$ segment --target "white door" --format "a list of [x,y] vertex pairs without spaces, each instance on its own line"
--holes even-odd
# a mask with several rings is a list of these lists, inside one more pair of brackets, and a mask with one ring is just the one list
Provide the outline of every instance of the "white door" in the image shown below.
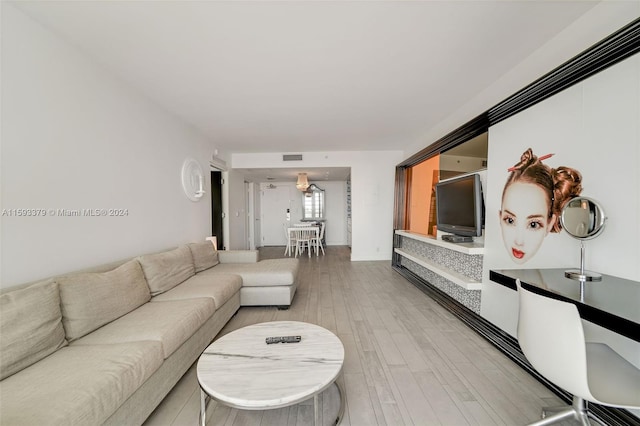
[[253,205],[253,183],[246,182],[244,183],[245,189],[245,226],[246,244],[246,248],[253,250],[255,249],[255,243],[253,237],[254,226]]
[[272,188],[264,188],[261,192],[261,218],[262,246],[282,246],[286,245],[284,226],[290,224],[287,220],[287,211],[290,207],[290,198],[289,187],[285,186],[275,186]]

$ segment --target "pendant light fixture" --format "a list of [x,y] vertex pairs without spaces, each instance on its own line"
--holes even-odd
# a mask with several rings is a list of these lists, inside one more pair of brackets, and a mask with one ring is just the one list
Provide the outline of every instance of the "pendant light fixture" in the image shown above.
[[296,188],[301,191],[305,191],[308,189],[309,185],[306,173],[299,173],[297,179]]

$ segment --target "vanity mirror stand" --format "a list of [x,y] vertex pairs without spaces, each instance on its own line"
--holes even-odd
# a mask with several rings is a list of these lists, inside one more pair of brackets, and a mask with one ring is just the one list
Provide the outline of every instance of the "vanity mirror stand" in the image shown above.
[[585,197],[576,197],[568,202],[563,209],[560,219],[563,229],[574,238],[580,240],[580,269],[572,269],[565,271],[565,277],[575,280],[580,281],[580,300],[584,302],[584,284],[588,281],[601,281],[603,276],[599,273],[585,270],[585,240],[594,238],[602,232],[607,218],[601,205],[592,199]]

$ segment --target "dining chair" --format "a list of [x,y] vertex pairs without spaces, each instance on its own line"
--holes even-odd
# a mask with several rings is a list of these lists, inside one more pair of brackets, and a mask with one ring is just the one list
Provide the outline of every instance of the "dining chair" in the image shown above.
[[310,227],[300,227],[296,228],[292,228],[295,235],[296,244],[296,248],[295,257],[297,257],[299,253],[304,253],[305,249],[308,251],[308,256],[311,256],[312,249],[317,233],[318,228]]
[[315,243],[315,247],[316,251],[321,250],[323,255],[325,254],[324,248],[322,243],[323,237],[324,239],[325,226],[325,222],[323,221],[320,226],[319,234],[316,239]]
[[519,313],[517,333],[519,343],[524,354],[531,364],[540,374],[559,387],[573,395],[572,406],[543,408],[542,420],[531,425],[547,425],[572,416],[584,426],[590,425],[589,418],[601,423],[588,409],[588,402],[614,407],[629,408],[640,408],[640,370],[623,358],[606,344],[585,342],[582,322],[576,305],[539,294],[524,287],[518,278],[516,282],[519,296]]
[[289,255],[289,256],[293,255],[293,251],[295,246],[296,246],[295,233],[294,234],[290,228],[289,228],[287,224],[283,224],[284,231],[286,240],[286,246],[285,250],[284,255]]

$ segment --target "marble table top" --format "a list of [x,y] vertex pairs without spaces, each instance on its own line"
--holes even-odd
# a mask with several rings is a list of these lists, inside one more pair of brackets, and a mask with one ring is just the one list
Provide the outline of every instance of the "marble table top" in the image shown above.
[[[256,324],[233,331],[214,342],[204,351],[197,364],[197,375],[200,386],[209,396],[229,406],[240,409],[257,410],[279,408],[296,404],[322,392],[335,381],[341,371],[344,360],[344,348],[339,338],[327,329],[309,323],[289,321],[280,321]],[[299,335],[302,340],[298,343],[281,343],[266,345],[265,337]]]

